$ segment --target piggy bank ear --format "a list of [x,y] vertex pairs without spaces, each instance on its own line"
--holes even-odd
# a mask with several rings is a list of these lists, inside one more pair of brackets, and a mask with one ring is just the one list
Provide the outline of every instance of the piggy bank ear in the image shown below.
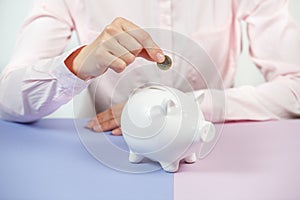
[[174,108],[176,108],[176,105],[173,100],[169,99],[164,99],[162,103],[160,104],[162,105],[157,105],[153,106],[150,110],[150,113],[151,117],[155,117],[160,115],[164,115],[165,116],[170,114],[174,112]]
[[199,90],[194,92],[195,100],[196,101],[200,103],[204,100],[205,94],[206,93],[202,90]]
[[166,115],[174,113],[177,107],[176,103],[171,99],[164,99],[161,106],[162,109],[164,114]]

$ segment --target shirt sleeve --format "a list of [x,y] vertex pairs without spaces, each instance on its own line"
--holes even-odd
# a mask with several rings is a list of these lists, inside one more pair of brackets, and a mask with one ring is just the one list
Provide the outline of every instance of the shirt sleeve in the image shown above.
[[31,13],[25,21],[18,37],[15,52],[11,60],[2,73],[0,79],[0,117],[3,119],[20,122],[29,122],[37,120],[53,112],[63,104],[67,103],[75,95],[87,87],[88,83],[80,79],[70,72],[64,63],[65,59],[74,51],[63,52],[70,39],[74,27],[72,19],[63,0],[55,0],[45,1],[39,1],[35,4]]
[[[204,111],[206,118],[216,122],[220,121],[253,120],[270,120],[284,118],[291,118],[300,117],[300,29],[296,22],[291,18],[288,9],[288,0],[257,0],[256,5],[249,10],[247,6],[238,8],[237,15],[247,23],[247,32],[250,45],[249,49],[251,58],[265,78],[266,82],[258,86],[244,86],[228,89],[224,91],[208,91],[210,98],[205,98],[201,106]],[[225,107],[220,106],[220,103],[212,103],[214,98],[223,99],[219,97],[224,95],[225,103]],[[213,110],[218,111],[212,114]]]

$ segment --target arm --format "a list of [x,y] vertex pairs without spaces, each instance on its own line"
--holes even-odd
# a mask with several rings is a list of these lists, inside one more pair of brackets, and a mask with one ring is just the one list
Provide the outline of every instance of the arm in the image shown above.
[[69,41],[74,25],[66,7],[63,1],[49,1],[47,4],[40,2],[35,5],[30,15],[26,20],[22,28],[17,41],[16,50],[10,62],[1,75],[0,82],[0,117],[8,120],[22,122],[29,122],[34,121],[56,110],[60,106],[65,103],[87,86],[87,84],[76,77],[66,68],[64,61],[73,51],[62,53],[65,47]]
[[[283,118],[292,118],[300,116],[300,28],[290,16],[288,12],[288,1],[284,0],[257,0],[256,5],[251,11],[241,5],[240,13],[239,17],[247,22],[247,28],[250,45],[250,55],[252,59],[264,76],[267,82],[256,87],[252,86],[244,86],[225,90],[226,107],[225,108],[226,112],[225,117],[225,121],[238,120],[269,120]],[[207,99],[201,106],[205,112],[206,118],[210,118],[214,121],[222,121],[221,115],[213,117],[210,111],[210,100]],[[214,95],[218,95],[219,91],[213,91]]]
[[164,57],[162,51],[155,43],[152,39],[149,34],[133,23],[123,18],[117,18],[103,30],[96,40],[85,46],[79,48],[74,51],[63,53],[64,48],[68,42],[75,25],[74,24],[64,0],[44,0],[39,3],[25,24],[20,35],[17,46],[17,51],[12,60],[6,68],[0,79],[0,117],[11,121],[26,122],[34,121],[54,111],[88,86],[89,80],[102,75],[109,68],[118,73],[123,71],[138,56],[157,62],[164,62]]

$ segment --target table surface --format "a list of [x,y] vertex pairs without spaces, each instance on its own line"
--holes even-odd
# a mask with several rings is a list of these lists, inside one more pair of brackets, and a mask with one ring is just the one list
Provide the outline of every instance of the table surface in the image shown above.
[[[185,199],[265,199],[300,199],[300,120],[288,120],[261,122],[228,123],[222,127],[217,125],[217,129],[222,131],[222,136],[211,154],[203,160],[199,160],[194,164],[181,164],[179,172],[173,174],[158,170],[147,173],[136,174],[117,171],[99,162],[85,147],[78,131],[85,132],[93,138],[100,136],[81,127],[76,127],[73,119],[44,119],[32,124],[22,124],[12,123],[0,120],[0,199],[122,199],[174,199],[178,200]],[[107,138],[116,143],[122,148],[126,149],[123,138],[106,134]],[[112,160],[122,160],[124,155],[109,154],[113,155]]]

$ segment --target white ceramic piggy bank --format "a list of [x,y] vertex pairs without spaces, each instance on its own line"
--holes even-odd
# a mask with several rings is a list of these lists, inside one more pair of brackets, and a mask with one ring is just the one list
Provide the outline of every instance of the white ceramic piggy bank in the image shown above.
[[184,159],[187,163],[192,163],[196,161],[196,152],[200,150],[200,146],[201,142],[209,142],[215,137],[215,130],[213,124],[205,120],[194,96],[195,95],[188,95],[176,89],[168,87],[155,85],[137,89],[130,97],[123,110],[121,118],[121,125],[124,138],[129,148],[129,162],[138,163],[145,157],[155,161],[159,162],[164,170],[170,172],[177,172],[180,160]]

